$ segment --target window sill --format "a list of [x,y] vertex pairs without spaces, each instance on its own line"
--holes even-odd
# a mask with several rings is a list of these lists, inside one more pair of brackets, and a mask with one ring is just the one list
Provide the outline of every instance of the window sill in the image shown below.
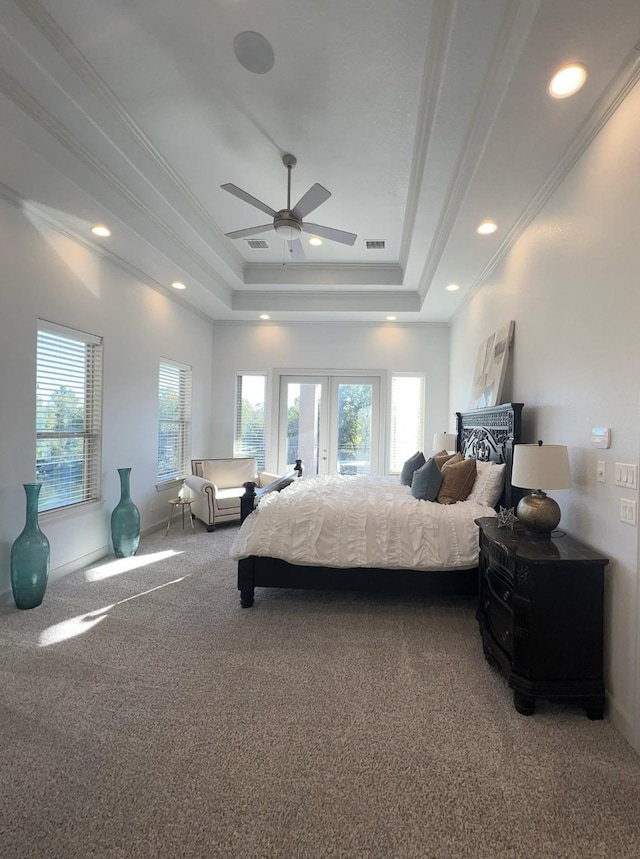
[[182,478],[175,479],[158,484],[156,484],[156,491],[158,493],[176,489],[180,487],[186,478],[180,477]]
[[67,506],[39,512],[38,517],[40,523],[52,523],[69,519],[76,518],[81,515],[86,515],[100,510],[104,506],[104,501],[91,501]]

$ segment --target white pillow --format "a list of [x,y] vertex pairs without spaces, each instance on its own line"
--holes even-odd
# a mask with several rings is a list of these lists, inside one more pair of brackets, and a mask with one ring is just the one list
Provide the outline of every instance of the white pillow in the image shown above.
[[491,507],[495,506],[500,498],[503,489],[506,465],[488,461],[476,460],[476,466],[477,470],[476,479],[467,500],[471,500]]

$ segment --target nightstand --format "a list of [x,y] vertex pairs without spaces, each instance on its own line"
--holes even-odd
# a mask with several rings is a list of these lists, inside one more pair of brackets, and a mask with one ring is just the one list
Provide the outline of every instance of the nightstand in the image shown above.
[[513,529],[499,528],[494,517],[475,520],[480,529],[479,602],[477,614],[486,660],[504,673],[513,692],[515,709],[524,716],[534,713],[536,698],[578,704],[584,707],[589,719],[603,719],[605,699],[603,675],[603,611],[604,569],[609,560],[567,535],[547,538],[532,537],[519,525]]

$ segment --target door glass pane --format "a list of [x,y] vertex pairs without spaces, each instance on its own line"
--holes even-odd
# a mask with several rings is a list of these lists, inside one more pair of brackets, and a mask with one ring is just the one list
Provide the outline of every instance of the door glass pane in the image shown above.
[[286,459],[287,471],[292,468],[296,459],[302,459],[304,464],[304,474],[309,475],[319,473],[320,456],[319,439],[320,431],[321,383],[300,383],[288,382],[287,387],[287,419],[286,442]]
[[372,396],[374,387],[370,384],[339,383],[337,391],[338,395],[338,472],[342,474],[371,474],[371,466]]

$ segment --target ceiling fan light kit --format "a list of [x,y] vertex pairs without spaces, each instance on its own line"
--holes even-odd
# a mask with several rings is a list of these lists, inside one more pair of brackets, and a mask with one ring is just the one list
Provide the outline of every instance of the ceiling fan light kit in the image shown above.
[[287,207],[277,211],[232,183],[225,183],[221,188],[267,214],[273,219],[271,224],[265,224],[225,233],[230,239],[244,238],[272,230],[289,244],[289,249],[296,252],[297,256],[303,260],[304,254],[299,237],[304,232],[340,243],[352,246],[358,238],[356,234],[317,224],[303,221],[305,217],[328,199],[332,194],[317,182],[303,195],[295,206],[291,207],[291,171],[298,161],[294,156],[288,153],[283,156],[282,161],[288,172],[287,187]]

